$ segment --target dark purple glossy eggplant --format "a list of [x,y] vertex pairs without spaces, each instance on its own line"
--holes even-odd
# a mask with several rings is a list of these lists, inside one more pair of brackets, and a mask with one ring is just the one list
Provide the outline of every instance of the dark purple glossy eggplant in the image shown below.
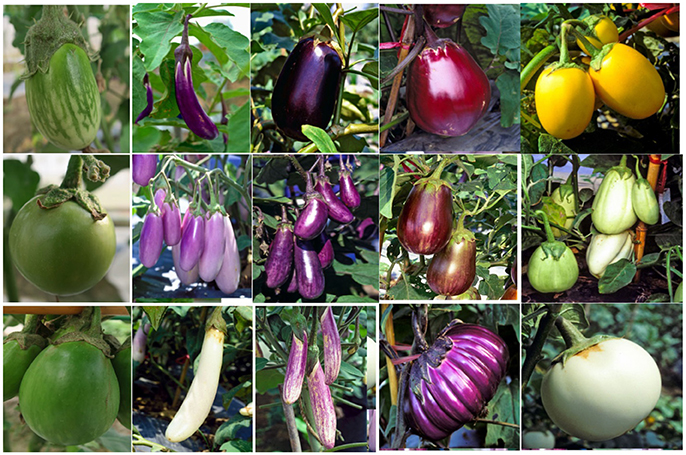
[[361,198],[352,179],[350,171],[346,169],[341,169],[339,173],[339,177],[340,195],[341,199],[345,205],[353,209],[358,207],[361,202]]
[[182,236],[180,244],[180,257],[179,264],[182,270],[189,271],[198,264],[204,248],[205,238],[205,224],[203,216],[192,216],[185,227]]
[[271,101],[272,116],[276,124],[287,136],[302,141],[309,141],[300,128],[304,125],[310,125],[325,129],[331,119],[338,95],[342,72],[342,62],[340,56],[329,44],[310,37],[301,39],[291,52],[280,73],[273,91]]
[[178,108],[186,124],[191,131],[198,136],[204,139],[211,140],[215,138],[219,133],[217,128],[213,121],[209,118],[201,106],[193,87],[192,74],[192,64],[193,54],[188,41],[188,27],[191,16],[190,14],[186,16],[181,42],[174,52],[175,58],[175,91]]
[[132,160],[132,178],[134,182],[141,186],[147,186],[152,178],[154,177],[157,169],[157,155],[153,154],[134,154]]
[[298,291],[303,298],[308,299],[315,299],[323,293],[325,286],[325,282],[323,270],[316,249],[311,241],[297,239],[295,243],[294,256],[295,271],[297,276]]
[[310,400],[315,427],[320,437],[322,444],[325,448],[330,449],[334,447],[335,443],[337,421],[335,409],[329,386],[326,384],[324,375],[319,360],[317,360],[314,367],[307,377]]
[[466,324],[454,319],[448,326],[439,333],[432,346],[425,350],[412,365],[403,403],[405,422],[414,432],[427,439],[435,441],[445,438],[465,424],[479,417],[487,403],[493,398],[500,382],[506,374],[509,355],[507,346],[501,337],[486,328],[473,324]]
[[337,198],[328,179],[325,175],[321,175],[317,178],[317,182],[315,188],[324,199],[328,207],[328,214],[331,219],[342,224],[349,224],[354,218],[352,212]]
[[332,243],[332,239],[326,233],[322,232],[319,239],[319,250],[318,255],[322,268],[325,269],[329,267],[333,263],[334,259],[334,251]]
[[156,212],[148,212],[144,221],[140,236],[139,253],[139,257],[141,262],[145,267],[150,268],[156,264],[163,248],[163,231],[164,233],[162,218]]
[[431,26],[439,28],[445,28],[454,25],[463,15],[467,6],[468,5],[452,4],[428,4],[423,6],[423,14],[425,19]]
[[149,82],[149,77],[147,72],[144,77],[144,85],[146,89],[146,96],[147,102],[146,106],[143,110],[138,116],[134,124],[138,124],[138,122],[149,115],[152,111],[154,102],[153,93],[151,86]]
[[323,197],[313,189],[311,178],[308,173],[307,180],[307,188],[305,197],[306,201],[305,207],[297,218],[294,227],[294,232],[297,237],[306,240],[310,240],[315,238],[322,232],[326,225],[328,217],[328,206]]
[[269,248],[269,254],[265,266],[265,273],[267,277],[266,283],[269,288],[276,288],[282,286],[292,274],[294,242],[293,233],[293,226],[285,216],[285,207],[282,205],[282,221],[278,226],[273,240]]
[[462,136],[472,129],[487,111],[490,100],[490,84],[487,76],[470,54],[462,47],[448,39],[439,39],[427,26],[425,30],[427,38],[427,45],[417,58],[413,60],[408,69],[406,84],[406,99],[411,118],[423,130],[430,133],[445,136]]
[[224,216],[219,210],[205,220],[205,230],[203,251],[198,263],[200,278],[206,282],[210,282],[214,280],[221,269],[224,257],[225,243],[225,223]]
[[296,402],[300,396],[303,383],[305,378],[308,348],[307,334],[303,331],[303,341],[299,340],[293,333],[292,338],[292,342],[289,354],[286,370],[283,388],[283,399],[285,403],[292,404]]
[[450,185],[439,179],[428,177],[417,181],[410,192],[398,219],[397,230],[398,239],[404,248],[413,253],[425,255],[433,254],[441,250],[450,240],[453,224],[452,191]]
[[179,243],[181,239],[181,217],[179,209],[175,203],[163,203],[163,214],[162,216],[164,228],[164,239],[167,245],[173,246]]
[[471,287],[476,275],[476,243],[474,235],[469,230],[457,228],[446,247],[434,255],[428,267],[426,278],[429,285],[433,291],[440,295],[451,296],[457,296],[464,293]]
[[289,280],[286,288],[286,292],[291,293],[297,292],[298,290],[298,286],[297,275],[295,267],[292,268],[292,273]]
[[325,369],[325,383],[329,385],[335,382],[340,370],[342,350],[340,337],[331,306],[327,307],[320,319],[321,327],[323,338],[323,342]]

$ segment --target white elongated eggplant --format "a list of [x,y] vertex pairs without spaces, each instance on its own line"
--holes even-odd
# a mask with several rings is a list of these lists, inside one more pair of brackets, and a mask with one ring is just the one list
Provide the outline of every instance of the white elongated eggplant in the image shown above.
[[603,234],[597,234],[593,236],[591,241],[587,250],[586,259],[589,270],[592,275],[599,279],[603,276],[607,267],[611,264],[617,262],[621,259],[630,259],[633,251],[633,236],[630,230],[627,230],[618,234],[609,235]]

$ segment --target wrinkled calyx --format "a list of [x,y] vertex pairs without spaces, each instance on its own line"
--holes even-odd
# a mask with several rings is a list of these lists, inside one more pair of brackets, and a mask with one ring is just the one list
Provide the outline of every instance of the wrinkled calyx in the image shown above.
[[567,360],[583,351],[604,341],[617,338],[609,335],[596,335],[590,338],[586,338],[570,321],[560,315],[555,321],[556,326],[565,341],[566,349],[556,356],[553,360],[553,364],[561,362],[563,366]]
[[110,343],[105,340],[101,325],[101,311],[100,307],[85,307],[83,311],[78,315],[71,316],[51,337],[51,344],[56,346],[62,344],[72,342],[85,342],[101,350],[106,357],[110,358],[114,357],[115,351]]

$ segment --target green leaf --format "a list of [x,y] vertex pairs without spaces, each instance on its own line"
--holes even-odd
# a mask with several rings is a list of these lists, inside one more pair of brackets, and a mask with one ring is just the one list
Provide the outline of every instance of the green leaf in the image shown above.
[[266,358],[260,357],[256,357],[255,362],[255,371],[257,372],[263,369],[269,362]]
[[606,269],[604,274],[599,281],[598,285],[598,289],[601,294],[610,294],[615,292],[631,283],[636,272],[636,267],[633,263],[626,259],[621,259],[619,261],[609,265]]
[[255,375],[255,389],[258,394],[263,394],[272,389],[274,389],[279,385],[283,383],[284,379],[284,374],[276,369],[262,369],[264,370],[257,371]]
[[342,360],[341,364],[340,373],[339,373],[341,377],[348,379],[362,378],[365,377],[365,373],[361,372],[356,368],[348,363]]
[[40,180],[40,175],[31,168],[32,158],[28,158],[26,163],[22,162],[18,160],[10,159],[4,161],[3,175],[4,177],[3,187],[4,195],[8,197],[12,200],[12,207],[16,213],[22,206],[34,196],[38,187]]
[[413,283],[409,283],[404,279],[400,279],[397,284],[388,290],[388,295],[396,300],[424,300],[433,299],[434,293],[428,290],[426,285],[422,284],[417,277],[408,277]]
[[313,5],[317,10],[324,20],[327,25],[329,26],[334,33],[337,41],[340,44],[339,30],[334,23],[330,8],[327,4],[323,3],[314,3]]
[[183,25],[182,20],[184,16],[184,11],[177,11],[173,16],[166,12],[142,12],[134,14],[134,18],[137,24],[135,32],[141,39],[139,48],[142,54],[145,55],[145,66],[147,71],[151,72],[159,66],[171,48],[171,40],[183,31]]
[[496,79],[496,85],[500,91],[501,113],[501,126],[507,128],[520,122],[520,90],[519,75],[513,71],[506,71]]
[[349,13],[347,13],[341,17],[342,22],[346,25],[351,28],[354,33],[371,22],[378,17],[378,8],[371,8],[369,9],[356,11]]
[[250,131],[249,126],[250,110],[249,102],[246,102],[230,116],[228,124],[229,131],[228,140],[226,146],[226,150],[232,152],[249,152],[250,146]]
[[362,285],[372,285],[376,289],[378,289],[379,283],[379,276],[378,263],[369,263],[367,264],[361,263],[355,265],[352,269],[352,278],[358,283]]
[[[243,416],[237,413],[232,416],[229,420],[220,426],[215,435],[215,442],[220,445],[223,445],[226,441],[238,442],[237,437],[238,431],[244,428],[246,429],[250,428],[252,422],[251,418]],[[238,446],[236,451],[243,451]],[[248,450],[252,450],[251,444],[247,443],[251,446]]]
[[252,452],[252,444],[250,441],[240,440],[231,440],[221,445],[220,450],[223,452]]
[[225,51],[228,56],[238,67],[241,73],[241,76],[249,74],[250,68],[249,39],[240,33],[233,30],[229,27],[220,23],[212,23],[205,26],[205,31],[211,35],[212,39],[220,45]]
[[[487,4],[488,16],[480,16],[479,21],[486,30],[486,36],[482,37],[481,43],[488,48],[495,55],[505,55],[510,61],[519,62],[520,45],[520,24],[519,5],[512,4],[508,5]],[[517,63],[516,67],[520,67]]]
[[157,330],[159,327],[164,313],[167,307],[165,306],[144,306],[143,309],[150,321],[152,326],[153,330]]
[[396,177],[395,167],[384,166],[380,173],[380,188],[379,199],[380,215],[381,215],[389,219],[393,218],[392,208],[396,190],[395,175]]
[[144,109],[147,105],[146,90],[143,83],[143,79],[146,73],[145,67],[142,60],[137,55],[133,59],[133,63],[132,72],[133,70],[132,80],[133,119],[135,119]]
[[337,151],[335,146],[333,142],[327,133],[323,129],[310,125],[303,125],[302,130],[303,134],[311,140],[317,147],[322,153],[336,153]]

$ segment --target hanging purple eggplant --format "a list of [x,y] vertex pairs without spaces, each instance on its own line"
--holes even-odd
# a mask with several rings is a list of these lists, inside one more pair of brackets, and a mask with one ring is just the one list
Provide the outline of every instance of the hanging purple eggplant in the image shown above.
[[323,230],[326,225],[328,217],[328,206],[324,199],[319,193],[314,190],[309,172],[307,176],[305,200],[306,198],[306,203],[305,207],[297,218],[295,223],[294,230],[295,235],[300,238],[306,240],[311,240],[318,236]]
[[171,201],[170,203],[164,203],[162,212],[163,212],[162,218],[164,227],[164,239],[168,246],[173,246],[179,243],[181,239],[181,218],[180,211],[175,202]]
[[236,238],[231,221],[229,216],[225,216],[225,240],[224,257],[221,269],[215,279],[215,282],[222,292],[229,295],[233,294],[239,287],[241,274],[241,263],[239,251],[238,251]]
[[139,252],[139,257],[141,262],[145,267],[150,268],[156,264],[163,248],[163,226],[162,219],[159,214],[154,211],[150,211],[146,215],[140,235]]
[[282,221],[278,226],[273,240],[269,248],[269,254],[265,266],[265,273],[267,277],[266,285],[270,288],[276,288],[281,286],[287,282],[292,270],[294,241],[293,236],[293,226],[288,219],[285,206],[282,206]]
[[311,241],[297,239],[295,243],[294,256],[295,269],[297,276],[298,291],[303,298],[308,299],[314,299],[320,296],[324,292],[325,284],[325,280],[323,270],[316,250]]
[[188,27],[191,16],[189,13],[185,20],[181,43],[174,52],[175,58],[175,88],[177,105],[181,114],[189,129],[195,134],[203,139],[212,140],[219,134],[217,127],[204,111],[200,103],[194,90],[192,78],[192,63],[193,55],[188,38]]
[[224,216],[219,210],[209,216],[205,223],[205,230],[203,251],[198,263],[199,267],[199,276],[206,282],[210,282],[214,280],[218,274],[222,266],[224,256],[225,244],[225,223]]
[[205,240],[205,223],[202,214],[198,214],[189,218],[188,223],[185,227],[180,244],[180,257],[179,266],[185,271],[189,271],[198,264],[204,248]]
[[283,388],[283,398],[285,403],[292,404],[296,402],[300,396],[306,370],[308,347],[307,334],[303,332],[302,337],[302,341],[296,337],[294,332],[292,336],[292,342],[287,365]]
[[324,167],[324,161],[320,158],[319,165],[319,174],[317,178],[317,182],[315,188],[324,199],[328,207],[328,214],[330,218],[342,224],[349,224],[354,218],[352,212],[336,197],[328,178],[325,174]]
[[325,383],[328,385],[332,384],[338,376],[340,370],[342,350],[340,337],[331,306],[327,307],[321,317],[321,326],[323,337],[324,358],[325,366]]
[[132,158],[132,178],[134,182],[141,186],[147,186],[151,180],[155,175],[157,167],[157,155],[153,154],[134,154]]
[[353,209],[358,207],[362,201],[359,193],[356,188],[349,169],[343,162],[342,155],[340,158],[339,178],[340,194],[341,199],[345,205]]
[[318,254],[318,255],[322,268],[325,269],[331,266],[334,260],[334,251],[332,243],[332,239],[325,232],[321,232],[319,239],[320,248]]
[[148,116],[151,112],[153,107],[154,101],[153,94],[151,86],[149,82],[149,77],[147,73],[146,73],[143,80],[146,91],[147,105],[143,110],[138,116],[134,124],[138,124],[139,121]]

